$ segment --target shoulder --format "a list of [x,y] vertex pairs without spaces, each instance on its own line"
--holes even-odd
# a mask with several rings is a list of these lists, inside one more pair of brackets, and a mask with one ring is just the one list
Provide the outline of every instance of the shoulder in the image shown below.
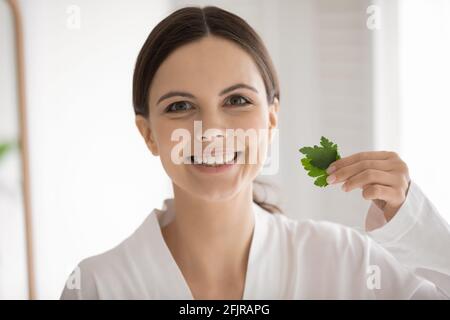
[[368,237],[354,229],[334,222],[311,220],[313,219],[297,220],[285,215],[267,213],[264,217],[268,231],[264,233],[265,238],[263,242],[264,252],[269,252],[274,258],[267,264],[274,265],[284,271],[281,282],[286,283],[286,287],[289,292],[296,292],[293,296],[326,297],[372,297],[372,293],[366,291],[365,281],[368,267],[370,263],[370,241]]
[[333,242],[344,243],[351,242],[356,239],[359,241],[364,241],[368,239],[367,235],[361,233],[354,228],[330,221],[309,219],[304,219],[298,220],[291,217],[289,215],[277,213],[271,214],[261,208],[259,215],[268,223],[286,233],[291,237],[299,237],[307,239],[319,238],[326,242],[333,241]]
[[134,283],[134,279],[139,279],[142,272],[140,266],[147,264],[152,261],[151,257],[153,254],[151,246],[152,238],[155,236],[152,227],[154,217],[152,212],[144,221],[130,236],[114,247],[102,253],[88,257],[79,262],[67,281],[61,299],[100,299],[105,292],[109,294],[111,292],[125,290]]
[[80,266],[86,270],[96,271],[97,270],[101,271],[116,270],[132,261],[134,256],[139,255],[143,251],[150,249],[145,245],[152,241],[154,236],[154,227],[155,213],[152,212],[130,236],[114,247],[100,254],[89,257],[80,262]]
[[370,244],[370,238],[365,234],[363,234],[353,228],[337,223],[326,221],[319,221],[311,219],[297,220],[290,217],[284,214],[270,214],[263,210],[263,219],[270,225],[270,229],[280,235],[280,239],[284,242],[284,245],[288,245],[294,248],[303,255],[309,252],[315,255],[324,255],[335,256],[339,255],[342,258],[348,255],[352,258],[361,258],[366,254]]

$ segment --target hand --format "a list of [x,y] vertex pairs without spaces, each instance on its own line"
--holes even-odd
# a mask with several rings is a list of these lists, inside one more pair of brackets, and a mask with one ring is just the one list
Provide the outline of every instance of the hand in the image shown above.
[[362,188],[362,195],[364,199],[371,200],[382,210],[387,221],[390,221],[398,211],[406,198],[410,183],[409,171],[407,166],[395,152],[381,151],[368,151],[354,154],[350,156],[337,160],[330,165],[327,170],[328,175],[327,182],[333,184],[344,182],[341,189],[347,192],[357,188]]

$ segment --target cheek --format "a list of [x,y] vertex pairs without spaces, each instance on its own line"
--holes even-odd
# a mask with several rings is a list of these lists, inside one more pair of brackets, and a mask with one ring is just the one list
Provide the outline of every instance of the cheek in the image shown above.
[[[187,143],[189,143],[187,139],[181,137],[186,136],[186,132],[190,134],[189,126],[184,124],[167,121],[162,121],[156,122],[155,120],[154,131],[154,136],[156,143],[158,147],[159,155],[162,163],[165,168],[168,168],[177,164],[175,162],[178,158],[172,159],[172,152],[173,150],[177,151],[183,149],[179,146],[182,146]],[[181,155],[181,151],[179,154]]]
[[257,105],[259,106],[250,112],[244,113],[237,116],[234,120],[236,127],[240,127],[244,129],[248,129],[252,128],[257,130],[261,129],[268,128],[269,124],[269,120],[268,107],[264,105]]
[[269,140],[269,119],[268,112],[264,111],[268,108],[263,106],[261,108],[240,118],[238,122],[239,122],[240,128],[247,132],[250,130],[255,132],[256,139],[246,139],[245,143],[247,150],[248,155],[246,163],[255,164],[254,160],[252,160],[252,153],[257,155],[257,161],[259,166],[263,164],[267,155],[268,144]]

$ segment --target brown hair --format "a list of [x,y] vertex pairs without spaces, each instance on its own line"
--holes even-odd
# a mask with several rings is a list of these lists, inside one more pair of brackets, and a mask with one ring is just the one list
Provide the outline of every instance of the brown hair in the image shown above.
[[[172,13],[156,25],[147,38],[137,58],[133,78],[133,103],[135,114],[147,117],[149,116],[149,89],[156,72],[165,59],[175,50],[184,45],[210,35],[217,36],[236,43],[248,53],[254,60],[262,76],[266,90],[268,103],[272,104],[275,98],[280,99],[280,92],[278,79],[271,59],[261,39],[249,24],[236,15],[214,6],[202,7],[184,7]],[[253,201],[263,208],[272,213],[282,211],[275,205],[269,204],[254,192]]]

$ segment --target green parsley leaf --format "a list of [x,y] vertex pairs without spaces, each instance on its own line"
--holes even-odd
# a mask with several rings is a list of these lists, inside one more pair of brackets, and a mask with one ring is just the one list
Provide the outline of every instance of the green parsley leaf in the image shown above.
[[326,187],[328,184],[326,180],[328,176],[326,170],[331,163],[341,158],[339,154],[337,144],[335,144],[323,136],[321,136],[320,146],[315,145],[312,147],[304,147],[298,150],[307,156],[300,160],[303,166],[308,173],[309,176],[316,178],[314,184],[320,187]]

